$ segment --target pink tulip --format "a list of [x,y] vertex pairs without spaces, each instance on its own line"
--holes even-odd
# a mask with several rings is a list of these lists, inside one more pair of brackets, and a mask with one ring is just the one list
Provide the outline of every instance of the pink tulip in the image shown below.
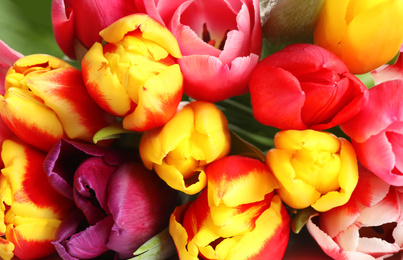
[[52,17],[53,30],[55,35],[56,40],[60,47],[66,55],[73,59],[77,58],[77,51],[80,52],[80,48],[88,49],[96,42],[101,42],[102,38],[99,36],[99,32],[120,18],[132,13],[137,12],[133,2],[129,0],[112,0],[108,1],[96,0],[53,0],[51,13]]
[[232,0],[228,1],[220,0],[212,2],[200,0],[159,0],[153,1],[137,0],[136,4],[142,7],[146,13],[161,23],[166,25],[177,39],[183,56],[178,62],[184,75],[184,92],[191,97],[200,100],[213,102],[223,100],[230,97],[246,93],[248,89],[247,85],[251,74],[258,62],[261,49],[261,29],[258,0]]
[[368,102],[356,116],[341,125],[341,129],[350,137],[358,158],[361,164],[389,184],[399,186],[403,186],[403,151],[402,147],[403,139],[403,80],[394,80],[384,82],[370,89]]
[[387,184],[366,169],[362,168],[360,172],[360,179],[356,189],[353,194],[351,200],[345,205],[320,214],[316,216],[311,217],[307,224],[307,227],[310,233],[327,255],[334,259],[353,260],[360,259],[367,260],[384,259],[402,250],[403,246],[403,220],[402,215],[403,211],[403,195],[402,190]]
[[384,65],[374,70],[370,73],[374,80],[375,84],[379,84],[385,81],[393,80],[398,79],[402,79],[403,81],[403,45],[400,50],[399,58],[397,60],[395,64],[391,65]]

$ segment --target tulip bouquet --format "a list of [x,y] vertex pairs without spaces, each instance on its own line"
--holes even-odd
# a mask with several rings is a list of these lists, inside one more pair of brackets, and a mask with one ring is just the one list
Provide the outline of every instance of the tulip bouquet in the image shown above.
[[403,0],[397,0],[123,0],[42,0],[39,16],[29,16],[32,3],[5,0],[0,5],[0,26],[6,25],[5,20],[15,21],[0,35],[0,259],[122,259],[151,260],[174,259],[187,260],[212,259],[400,259],[403,248],[403,56]]

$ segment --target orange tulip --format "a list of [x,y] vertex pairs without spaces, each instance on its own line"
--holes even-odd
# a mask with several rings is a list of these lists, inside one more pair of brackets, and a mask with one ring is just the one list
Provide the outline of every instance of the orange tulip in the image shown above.
[[390,61],[399,51],[400,47],[403,43],[403,2],[400,0],[326,0],[323,7],[315,28],[314,37],[315,44],[325,48],[333,52],[341,58],[347,66],[352,74],[362,74],[370,71]]

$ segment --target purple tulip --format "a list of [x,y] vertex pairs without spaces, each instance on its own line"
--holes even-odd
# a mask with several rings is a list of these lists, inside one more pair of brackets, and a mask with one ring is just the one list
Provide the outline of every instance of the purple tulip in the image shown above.
[[179,201],[178,193],[169,187],[152,171],[147,170],[140,161],[137,152],[132,153],[117,151],[107,148],[61,140],[49,153],[45,163],[45,170],[52,186],[63,195],[73,200],[77,207],[76,211],[62,223],[54,243],[59,254],[64,259],[88,259],[107,254],[117,253],[117,258],[127,258],[132,256],[134,251],[145,242],[163,229],[168,226],[169,216]]

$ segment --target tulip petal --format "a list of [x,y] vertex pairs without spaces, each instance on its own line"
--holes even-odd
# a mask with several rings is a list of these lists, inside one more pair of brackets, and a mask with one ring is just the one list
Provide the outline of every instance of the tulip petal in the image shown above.
[[89,227],[83,231],[74,234],[67,240],[63,242],[63,246],[65,247],[67,252],[73,257],[80,259],[87,259],[95,257],[100,255],[109,250],[106,246],[113,223],[112,215],[103,219],[94,225]]
[[[403,24],[403,18],[401,15],[403,12],[403,4],[398,1],[377,1],[377,5],[371,7],[361,13],[354,16],[353,20],[349,23],[341,44],[343,46],[342,59],[349,68],[350,71],[355,74],[362,74],[370,71],[388,62],[395,56],[403,42],[403,28],[396,26],[390,27],[389,24]],[[384,46],[378,50],[374,53],[374,46]],[[372,42],[371,45],[367,45],[368,40]],[[388,28],[387,33],[382,28]],[[372,28],[379,28],[377,31]],[[381,36],[385,33],[385,37]],[[357,9],[360,10],[359,6]]]
[[[34,95],[29,91],[13,87],[13,88],[8,89],[4,97],[0,96],[0,112],[4,121],[16,135],[26,142],[45,151],[47,151],[60,139],[64,137],[64,133],[63,128],[56,114],[42,103],[38,101]],[[41,115],[40,117],[36,115]]]
[[97,131],[113,122],[113,118],[109,115],[103,112],[89,96],[82,80],[82,76],[79,70],[71,68],[62,68],[31,77],[27,80],[27,84],[33,93],[44,100],[45,105],[52,109],[57,115],[67,135],[70,139],[79,139],[91,142],[93,136]]
[[281,187],[277,190],[281,197],[284,202],[291,207],[296,209],[300,209],[305,208],[311,205],[320,198],[321,194],[312,186],[308,184],[302,180],[296,178],[296,174],[290,162],[292,154],[285,150],[277,149],[269,150],[266,156],[267,161],[266,162],[280,184]]
[[56,0],[52,1],[51,10],[52,23],[53,29],[55,36],[55,38],[59,46],[70,58],[75,59],[76,55],[74,49],[74,12],[70,9],[68,15],[66,11],[65,0]]
[[119,253],[120,258],[127,258],[133,255],[136,249],[168,225],[169,216],[172,211],[179,201],[175,191],[171,189],[160,180],[155,173],[146,169],[139,163],[122,164],[110,177],[108,188],[108,205],[114,220],[114,222],[107,246],[109,248]]
[[353,141],[352,142],[353,145],[360,163],[386,182],[393,185],[401,185],[403,176],[393,173],[392,171],[394,167],[395,157],[393,153],[391,144],[388,141],[385,132],[383,132],[369,138],[366,142],[362,143],[357,143]]
[[[102,158],[92,157],[81,163],[74,175],[74,199],[76,204],[83,212],[90,225],[93,225],[109,214],[107,203],[107,185],[110,175],[116,170],[116,166],[107,165]],[[94,205],[94,200],[98,202],[100,205]]]
[[148,15],[138,13],[130,15],[118,20],[100,32],[100,34],[105,41],[111,43],[116,43],[123,39],[124,35],[129,32],[139,29],[142,33],[142,37],[149,40],[156,42],[168,51],[173,57],[177,58],[181,58],[181,53],[176,39],[167,28],[158,22],[149,17]]
[[162,125],[168,121],[175,113],[182,96],[183,89],[182,88],[183,78],[179,66],[176,64],[166,68],[157,75],[153,77],[149,77],[142,88],[139,89],[139,100],[136,109],[125,117],[123,121],[123,127],[126,129],[131,129],[137,131],[144,131],[152,129]]
[[386,65],[382,66],[379,68],[372,71],[371,71],[370,75],[371,75],[373,79],[375,84],[377,85],[386,81],[395,80],[403,80],[403,55],[400,51],[399,56],[399,57],[395,64],[391,65]]
[[332,191],[325,194],[315,202],[312,206],[315,210],[323,212],[335,207],[340,206],[344,204],[350,199],[351,195],[355,188],[358,182],[358,167],[357,163],[356,156],[354,149],[350,142],[342,138],[338,138],[341,144],[340,153],[340,159],[341,163],[338,184],[339,182],[340,187],[340,191]]
[[[258,66],[253,73],[249,84],[253,114],[258,121],[263,124],[273,126],[282,129],[288,128],[299,129],[305,129],[307,126],[303,123],[300,112],[305,102],[305,94],[301,89],[301,87],[297,79],[289,72],[280,68],[265,66]],[[276,113],[271,116],[267,111],[276,111]],[[283,88],[272,87],[280,84]]]
[[[341,123],[341,128],[350,138],[356,142],[361,143],[374,135],[376,135],[393,123],[397,121],[403,121],[403,107],[401,103],[403,95],[403,86],[402,88],[403,81],[399,80],[394,80],[392,81],[384,82],[374,87],[369,90],[369,98],[368,102],[354,118],[342,124]],[[388,103],[383,101],[388,100]]]
[[[264,200],[265,195],[271,193],[278,185],[274,177],[270,172],[268,168],[264,163],[252,158],[238,156],[234,155],[235,156],[228,156],[214,162],[206,168],[206,173],[208,181],[208,187],[209,203],[210,207],[219,205],[222,203],[228,207],[236,207],[243,204],[253,203]],[[255,187],[252,191],[249,187]]]
[[4,87],[5,77],[8,70],[14,63],[14,62],[23,57],[23,55],[14,50],[10,48],[7,44],[0,40],[0,95],[4,95],[5,91],[5,85]]

